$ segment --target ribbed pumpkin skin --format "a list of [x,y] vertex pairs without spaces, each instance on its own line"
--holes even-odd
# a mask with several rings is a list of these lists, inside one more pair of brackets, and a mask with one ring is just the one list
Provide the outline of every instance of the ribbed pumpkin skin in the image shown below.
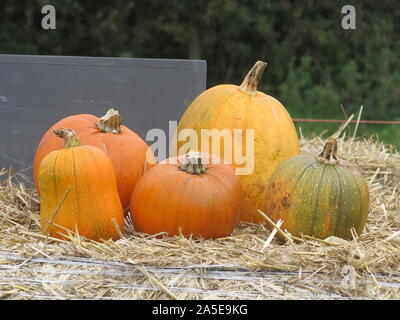
[[[219,85],[205,91],[195,99],[186,111],[179,122],[177,130],[178,134],[182,129],[189,128],[194,129],[200,138],[202,129],[254,129],[254,170],[252,174],[239,176],[243,194],[243,199],[240,220],[250,222],[259,223],[265,221],[257,211],[266,195],[266,190],[270,177],[280,163],[300,152],[299,143],[295,127],[290,116],[282,104],[274,98],[258,91],[254,95],[245,92],[235,85]],[[224,158],[224,142],[222,138],[219,157]],[[235,162],[231,165],[235,168],[245,168]],[[246,149],[244,135],[243,137],[243,155]],[[186,142],[178,142],[178,151],[181,146]],[[198,151],[208,151],[201,149],[202,142],[200,142]],[[208,142],[211,146],[211,137]],[[233,153],[232,149],[232,159],[234,159]]]
[[[115,134],[110,132],[104,133],[100,131],[95,125],[100,119],[94,115],[84,114],[80,114],[67,117],[59,121],[50,128],[43,136],[36,150],[34,161],[34,181],[37,186],[37,174],[39,165],[42,160],[49,152],[63,148],[63,141],[53,134],[53,129],[66,128],[72,128],[76,133],[78,138],[82,145],[90,145],[98,147],[106,153],[110,158],[114,167],[117,181],[118,191],[123,208],[126,210],[129,206],[130,197],[134,187],[143,174],[145,167],[146,154],[148,147],[146,143],[135,133],[125,126],[121,125],[121,133]],[[147,169],[153,165],[147,164]]]
[[344,166],[339,163],[333,166],[319,162],[315,157],[308,155],[298,155],[286,161],[279,167],[271,178],[268,188],[263,210],[274,222],[283,219],[282,230],[287,230],[294,236],[308,235],[322,239],[332,236],[348,239],[352,238],[350,229],[354,227],[358,234],[361,234],[367,219],[369,208],[369,192],[367,183],[362,176]]
[[147,172],[138,183],[132,195],[131,204],[131,209],[133,224],[136,231],[152,234],[167,232],[169,236],[179,235],[179,227],[183,235],[187,236],[191,234],[195,238],[216,238],[230,235],[238,222],[241,191],[238,179],[229,165],[221,164],[208,164],[207,173],[200,175],[192,175],[179,169],[180,164],[173,164],[174,157],[160,163]]
[[[48,154],[41,163],[38,170],[38,183],[41,191],[40,196],[40,216],[42,231],[46,228],[47,224],[69,188],[71,188],[54,219],[53,223],[75,232],[75,224],[80,235],[96,241],[112,239],[117,240],[119,237],[112,219],[114,219],[122,232],[124,225],[124,219],[122,207],[119,199],[114,171],[111,161],[104,152],[94,146],[79,146],[55,151]],[[63,238],[57,231],[67,234],[65,230],[50,224],[47,230],[52,237]]]

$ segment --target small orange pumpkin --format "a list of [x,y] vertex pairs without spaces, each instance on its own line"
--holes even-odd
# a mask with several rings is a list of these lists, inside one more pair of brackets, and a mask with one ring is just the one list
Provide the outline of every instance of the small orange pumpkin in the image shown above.
[[112,164],[108,156],[99,148],[92,146],[81,146],[73,131],[69,129],[60,129],[55,131],[55,135],[64,139],[64,148],[51,152],[42,160],[38,170],[38,184],[40,188],[40,221],[43,232],[57,238],[66,238],[62,235],[67,234],[68,230],[74,232],[78,231],[80,235],[96,241],[112,239],[117,240],[119,236],[116,225],[122,231],[124,227],[124,216],[117,190],[116,180]]
[[[34,161],[34,180],[37,187],[37,177],[39,165],[43,158],[51,151],[62,149],[63,145],[61,141],[53,133],[54,130],[60,128],[70,128],[75,131],[78,138],[82,145],[92,145],[97,147],[104,151],[110,158],[114,167],[117,181],[118,191],[122,205],[126,212],[129,206],[130,197],[134,187],[139,179],[143,174],[146,168],[152,167],[156,162],[152,152],[145,142],[135,133],[125,126],[121,125],[121,118],[117,110],[111,109],[101,118],[88,114],[82,114],[70,116],[59,121],[50,128],[43,136],[36,150]],[[149,162],[146,161],[146,155],[150,158]],[[39,193],[41,188],[37,188]]]
[[241,198],[241,190],[238,178],[230,166],[222,163],[220,159],[209,155],[192,152],[185,156],[170,158],[160,163],[147,172],[138,183],[132,195],[131,202],[131,210],[133,223],[136,231],[152,234],[166,232],[171,236],[181,233],[186,236],[191,235],[195,238],[201,237],[205,239],[223,237],[231,234],[237,223]]

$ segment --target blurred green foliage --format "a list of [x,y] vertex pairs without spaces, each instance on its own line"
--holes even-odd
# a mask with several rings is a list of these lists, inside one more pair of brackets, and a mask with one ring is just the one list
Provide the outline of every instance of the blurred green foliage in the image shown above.
[[[206,59],[208,66],[208,86],[223,83],[240,84],[243,77],[256,60],[261,59],[269,63],[259,89],[272,95],[282,102],[294,118],[345,119],[350,113],[357,113],[362,104],[364,108],[362,119],[379,120],[400,120],[400,8],[394,0],[368,1],[349,1],[239,0],[154,0],[116,1],[24,0],[3,0],[0,15],[0,53],[68,55],[190,59]],[[385,141],[400,146],[400,125],[360,125],[359,130],[360,135],[377,134]],[[43,30],[41,26],[41,7],[46,4],[53,4],[57,11],[57,30]],[[356,9],[356,30],[344,30],[341,26],[341,7],[351,3]],[[338,128],[337,124],[308,124],[300,124],[305,135],[325,129],[331,132]]]

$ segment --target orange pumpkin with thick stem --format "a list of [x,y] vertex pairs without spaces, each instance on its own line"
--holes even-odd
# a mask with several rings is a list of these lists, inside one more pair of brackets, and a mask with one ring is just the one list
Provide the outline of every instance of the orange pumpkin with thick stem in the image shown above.
[[124,215],[118,194],[114,169],[109,157],[99,148],[92,146],[81,146],[73,131],[69,129],[55,130],[55,135],[64,139],[64,145],[62,149],[51,152],[44,157],[38,169],[38,184],[40,188],[40,219],[42,231],[46,234],[58,238],[65,238],[69,231],[76,232],[85,237],[96,241],[112,239],[117,240],[119,236],[118,227],[121,232],[124,228]]
[[[74,130],[79,140],[82,145],[93,145],[103,150],[110,158],[114,167],[117,181],[118,191],[121,201],[123,207],[126,213],[129,206],[130,196],[137,182],[142,176],[145,170],[153,166],[156,162],[152,152],[145,142],[135,133],[125,126],[121,124],[121,118],[117,110],[111,109],[101,118],[88,114],[82,114],[70,116],[59,121],[52,126],[43,136],[36,150],[34,161],[34,180],[37,187],[37,177],[39,165],[43,158],[51,151],[62,149],[63,145],[61,141],[53,134],[53,130],[61,128],[70,128]],[[36,188],[40,193],[40,187]],[[145,155],[148,155],[148,162]]]
[[[258,84],[266,64],[259,60],[248,73],[240,86],[228,84],[220,85],[211,88],[202,93],[192,102],[179,121],[176,138],[178,150],[172,145],[173,155],[187,153],[186,148],[203,152],[213,153],[232,165],[239,176],[243,194],[243,203],[240,216],[241,220],[249,222],[259,223],[265,221],[258,213],[266,194],[269,179],[279,164],[288,158],[301,152],[295,127],[289,114],[282,104],[276,99],[257,90]],[[234,130],[243,133],[242,142],[232,145],[231,141],[237,142]],[[192,144],[191,131],[202,139],[196,145]],[[246,161],[243,165],[241,155],[245,153]],[[219,131],[221,136],[207,135]],[[205,135],[205,129],[211,130]]]
[[238,222],[241,197],[241,190],[239,181],[230,165],[222,164],[220,159],[206,154],[190,153],[188,155],[177,158],[170,158],[160,163],[147,172],[138,183],[132,195],[131,202],[131,211],[134,228],[138,231],[153,234],[167,232],[169,236],[177,235],[181,232],[185,236],[191,235],[195,238],[216,238],[230,235]]

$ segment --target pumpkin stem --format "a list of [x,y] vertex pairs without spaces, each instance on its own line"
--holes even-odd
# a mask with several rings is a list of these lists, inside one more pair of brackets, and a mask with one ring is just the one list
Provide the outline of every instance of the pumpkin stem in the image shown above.
[[267,63],[262,61],[257,61],[248,73],[240,86],[240,89],[246,92],[251,94],[255,94],[257,90],[258,85],[262,75],[267,65]]
[[100,118],[99,122],[96,123],[97,128],[102,132],[111,132],[115,134],[120,133],[121,131],[120,124],[121,126],[121,118],[118,111],[112,108],[107,111],[107,112],[104,116]]
[[181,170],[186,172],[190,174],[193,174],[200,175],[205,173],[207,168],[202,162],[201,155],[201,153],[197,152],[192,152],[192,151],[185,155],[184,163],[183,161],[182,165],[178,168]]
[[78,140],[75,133],[72,129],[61,128],[53,131],[58,137],[64,139],[64,148],[68,148],[80,146],[80,142]]
[[337,150],[338,148],[337,143],[337,139],[330,137],[326,142],[322,151],[318,156],[318,160],[323,163],[330,165],[334,165],[338,163],[339,161],[337,157]]

